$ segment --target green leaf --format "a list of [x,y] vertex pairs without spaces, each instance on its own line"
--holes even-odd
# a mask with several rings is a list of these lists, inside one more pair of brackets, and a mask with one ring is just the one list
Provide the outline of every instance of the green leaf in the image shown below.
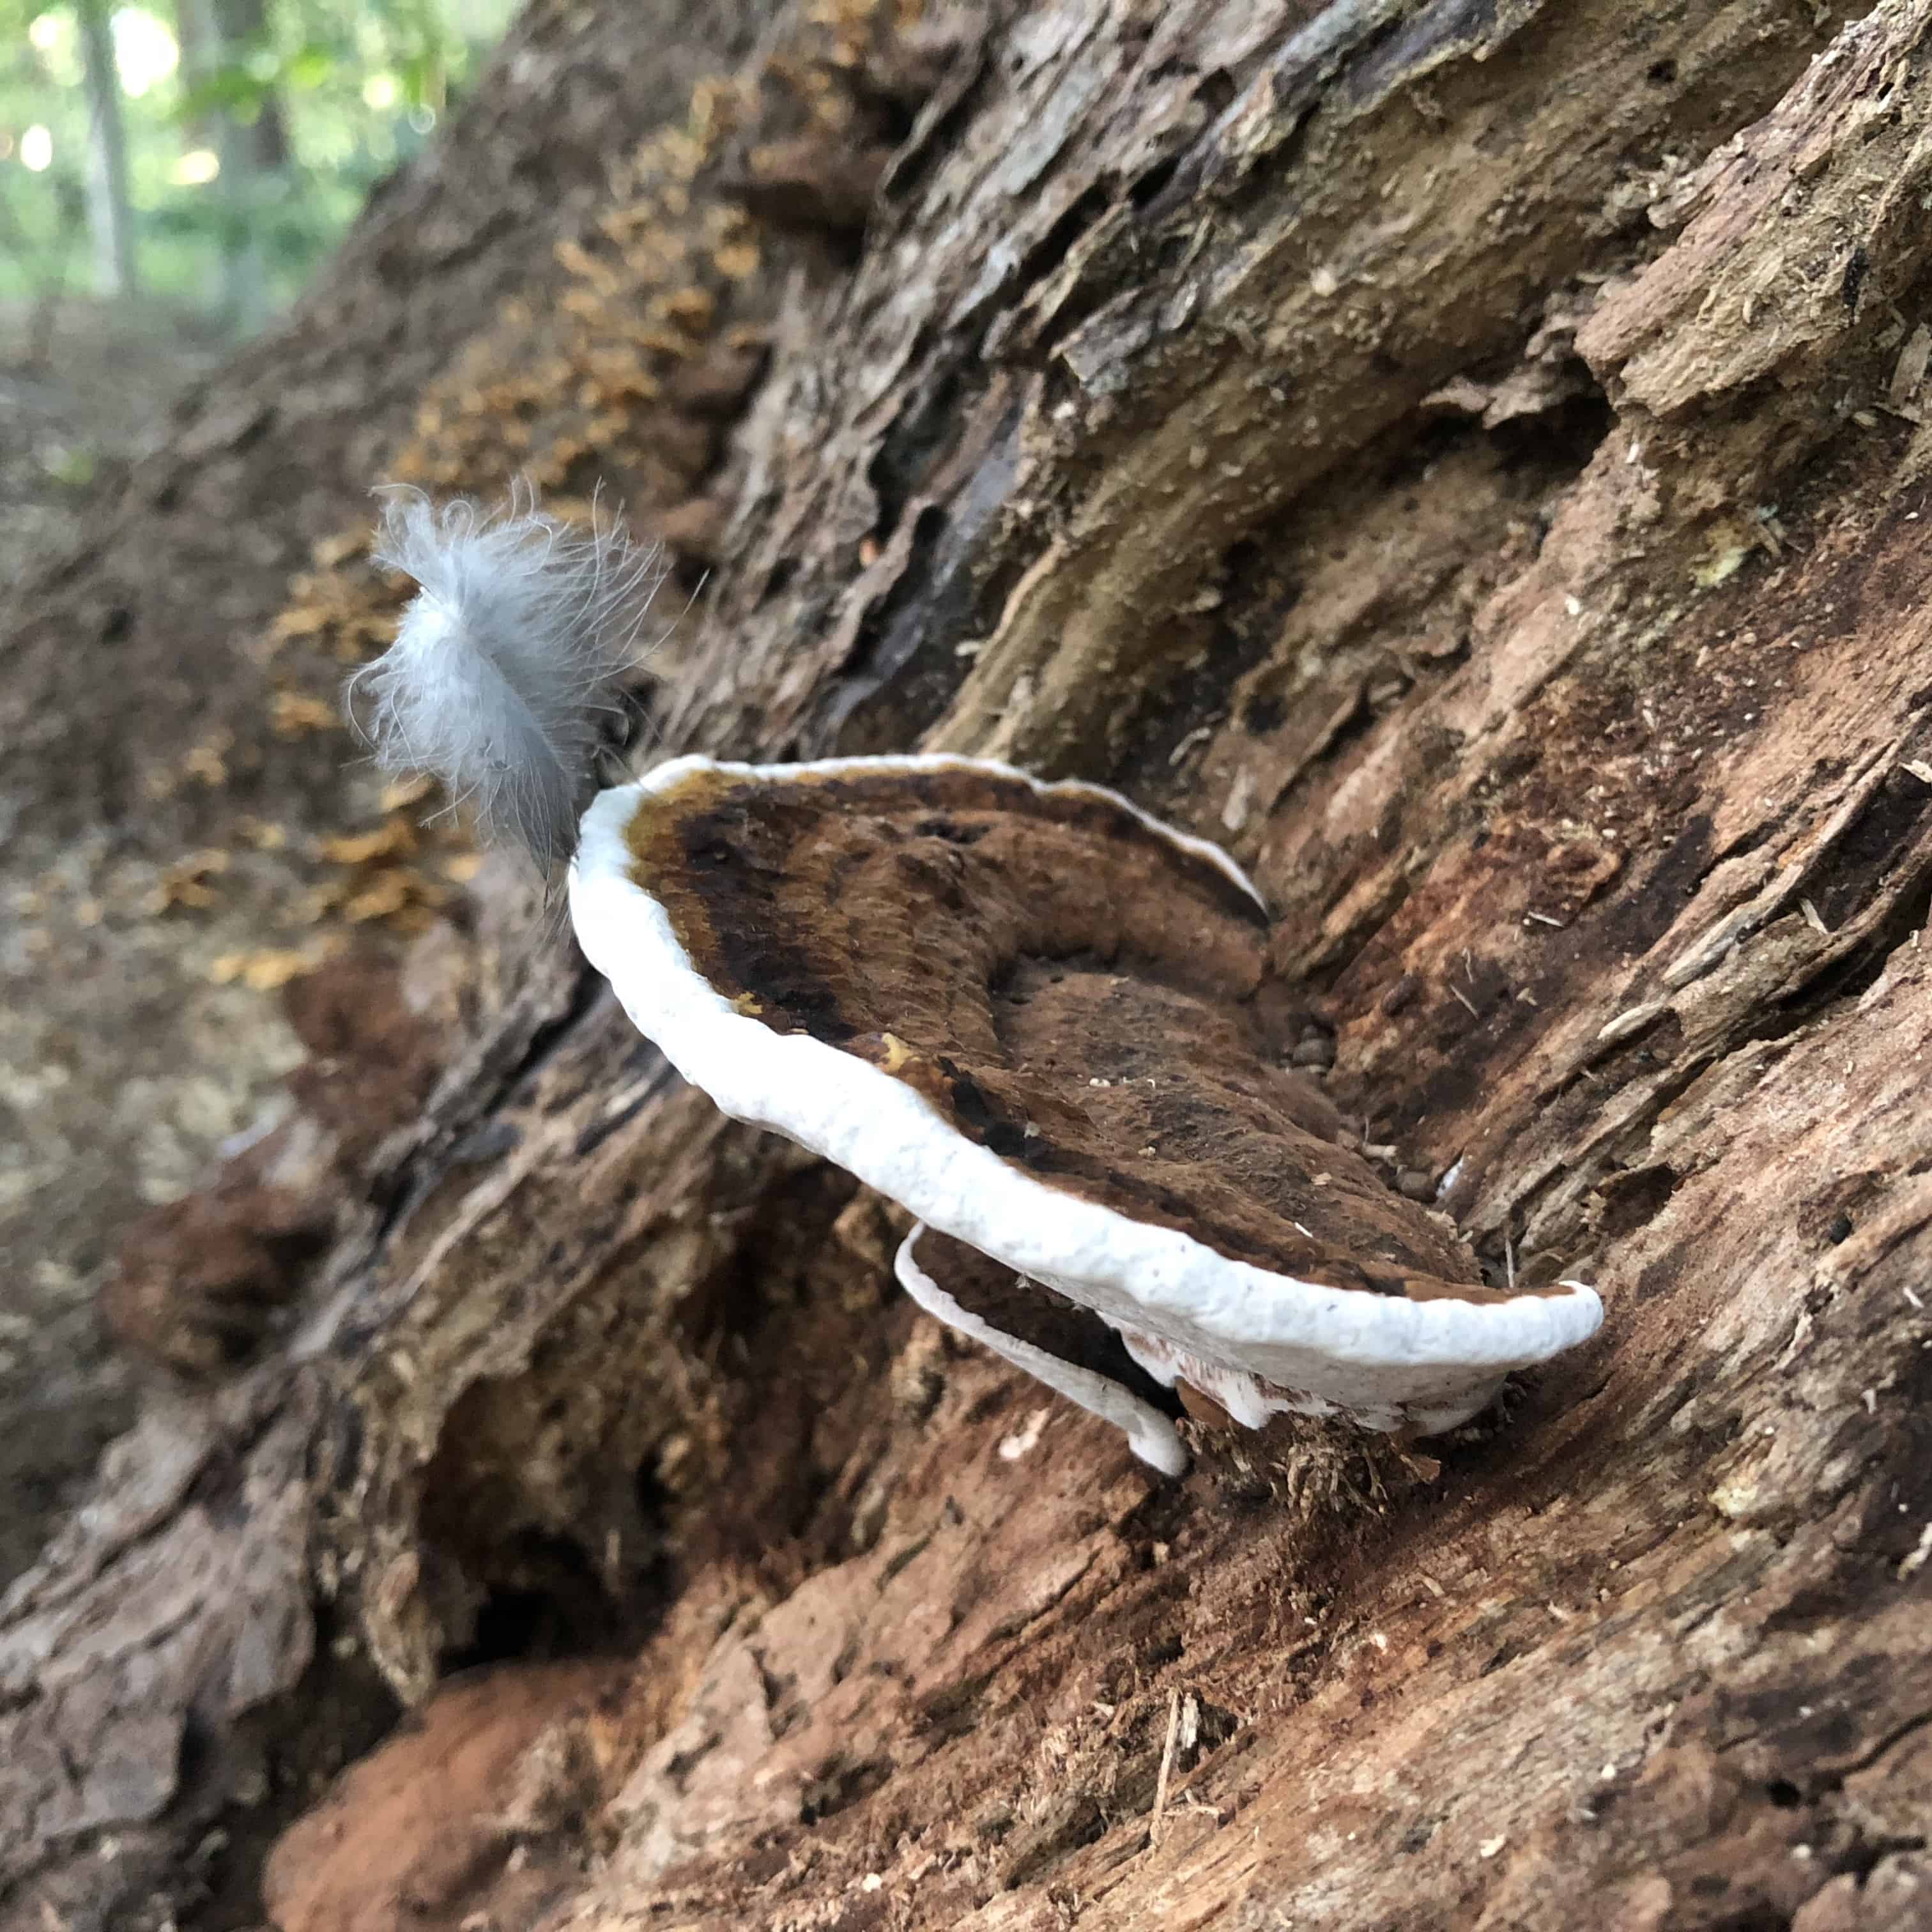
[[322,43],[311,40],[290,57],[284,70],[285,83],[292,92],[314,92],[334,77],[340,62],[335,50]]

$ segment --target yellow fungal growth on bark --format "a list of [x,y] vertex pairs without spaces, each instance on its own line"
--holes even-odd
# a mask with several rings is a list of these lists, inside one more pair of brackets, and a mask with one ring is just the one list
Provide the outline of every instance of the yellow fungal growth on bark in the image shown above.
[[[493,499],[520,484],[538,493],[544,513],[574,526],[618,515],[640,540],[664,542],[696,578],[711,565],[730,500],[730,431],[759,377],[781,290],[802,261],[818,276],[838,272],[809,228],[826,208],[850,211],[850,157],[884,158],[883,134],[873,130],[881,75],[905,69],[894,51],[926,11],[920,0],[818,0],[749,68],[698,81],[682,116],[612,160],[604,199],[555,244],[548,261],[483,318],[470,340],[420,394],[409,434],[374,466],[370,478],[413,484],[433,496]],[[319,539],[259,648],[288,671],[268,720],[274,737],[293,742],[339,727],[338,676],[388,650],[413,586],[373,557],[374,512],[368,523]],[[435,814],[439,795],[429,781],[392,781],[381,793],[382,824],[370,825],[367,808],[314,850],[326,876],[304,886],[286,908],[291,922],[344,922],[410,928],[434,918],[470,848],[460,821]],[[777,154],[847,160],[834,192],[763,199],[754,156]],[[432,820],[412,870],[390,845],[398,812]],[[181,782],[223,784],[232,760],[215,750]]]

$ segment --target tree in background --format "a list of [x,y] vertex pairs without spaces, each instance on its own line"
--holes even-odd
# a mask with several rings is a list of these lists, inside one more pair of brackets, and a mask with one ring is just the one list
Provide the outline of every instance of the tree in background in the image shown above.
[[196,155],[211,157],[221,269],[218,310],[237,332],[250,332],[267,315],[270,302],[268,236],[280,217],[291,187],[284,64],[275,53],[265,0],[176,0],[176,25],[190,94],[181,117]]
[[94,247],[95,289],[104,297],[123,297],[136,292],[137,278],[134,214],[130,194],[127,135],[109,10],[105,0],[76,0],[75,12],[82,56],[88,122],[87,168],[88,220]]
[[5,208],[8,247],[0,253],[0,301],[59,286],[74,242],[68,208],[82,193],[98,294],[118,298],[142,288],[236,332],[250,333],[289,299],[348,225],[375,182],[416,150],[508,18],[510,0],[388,0],[363,7],[337,0],[179,0],[173,8],[86,0],[40,7],[27,0],[0,4],[0,205]]

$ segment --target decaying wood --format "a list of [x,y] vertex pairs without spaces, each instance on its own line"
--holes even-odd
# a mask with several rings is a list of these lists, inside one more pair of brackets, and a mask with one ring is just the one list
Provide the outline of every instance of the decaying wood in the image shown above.
[[[1606,1295],[1604,1336],[1425,1456],[1311,1428],[1260,1441],[1200,1430],[1192,1475],[1154,1481],[1107,1430],[915,1322],[890,1286],[892,1213],[793,1151],[721,1123],[554,948],[490,1000],[422,1118],[384,1144],[286,1340],[210,1392],[158,1402],[0,1624],[0,1924],[247,1922],[266,1838],[317,1796],[321,1772],[380,1731],[392,1694],[495,1772],[446,1779],[406,1736],[342,1785],[272,1860],[268,1905],[290,1932],[536,1922],[602,1928],[1510,1927],[1909,1927],[1931,1914],[1932,1133],[1920,1096],[1932,1028],[1932,747],[1922,382],[1932,230],[1932,4],[1895,0],[1851,22],[1805,5],[1039,5],[962,22],[848,260],[793,277],[733,440],[716,580],[656,705],[666,744],[764,755],[942,744],[1102,778],[1230,847],[1280,912],[1272,949],[1335,1099],[1397,1178],[1432,1185],[1498,1274],[1588,1274]],[[608,1678],[533,1675],[556,1656],[618,1660]]]

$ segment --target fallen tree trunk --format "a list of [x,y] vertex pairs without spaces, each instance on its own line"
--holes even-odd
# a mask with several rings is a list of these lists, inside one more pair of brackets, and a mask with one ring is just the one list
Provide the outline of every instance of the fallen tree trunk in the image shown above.
[[[789,1927],[1568,1926],[1581,1899],[1616,1927],[1916,1924],[1928,1910],[1932,1316],[1920,1059],[1932,1034],[1932,747],[1922,550],[1932,6],[1899,0],[1846,25],[1804,6],[1219,8],[1038,8],[854,46],[831,110],[758,105],[812,27],[787,19],[748,70],[728,137],[695,112],[681,173],[621,178],[596,230],[651,260],[581,276],[586,312],[651,296],[693,318],[676,362],[718,369],[738,328],[769,332],[764,374],[703,406],[737,413],[682,529],[718,560],[655,706],[665,746],[772,757],[932,745],[1106,779],[1240,857],[1278,912],[1272,957],[1334,1097],[1400,1180],[1432,1189],[1502,1279],[1587,1274],[1606,1298],[1604,1336],[1422,1458],[1325,1429],[1198,1442],[1189,1478],[1151,1480],[1108,1431],[916,1322],[889,1284],[892,1212],[794,1151],[718,1120],[556,946],[480,1007],[427,1111],[363,1158],[291,1330],[243,1370],[148,1413],[0,1627],[0,1923],[248,1922],[265,1844],[402,1700],[425,1715],[290,1830],[267,1865],[267,1910],[289,1930],[427,1923]],[[476,369],[431,394],[402,468],[488,487],[490,404]],[[707,280],[662,262],[658,233],[710,232]],[[525,314],[473,349],[486,374],[548,324]],[[851,227],[853,148],[879,184],[862,242]]]

